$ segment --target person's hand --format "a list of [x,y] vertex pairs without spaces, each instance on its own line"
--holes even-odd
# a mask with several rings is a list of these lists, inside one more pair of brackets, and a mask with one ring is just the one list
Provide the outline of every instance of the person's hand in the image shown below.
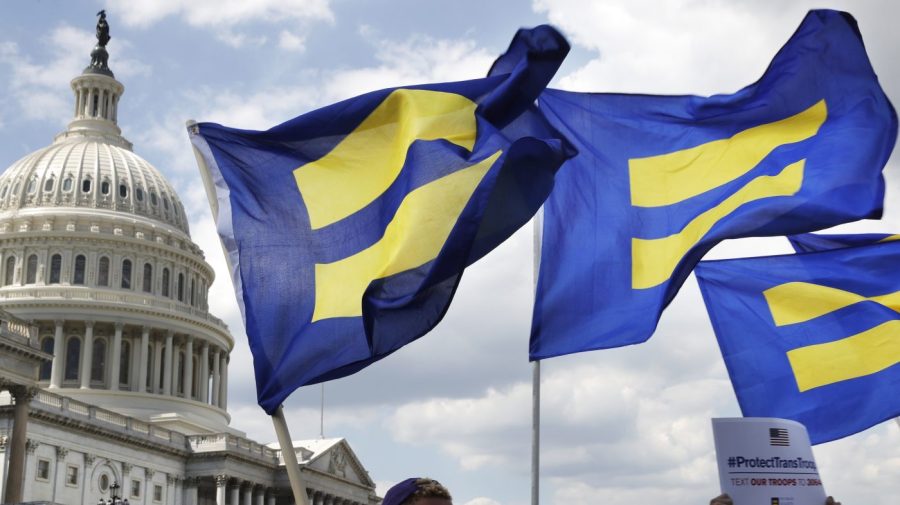
[[[732,499],[728,495],[724,493],[714,498],[710,501],[710,505],[734,505]],[[825,505],[833,505],[829,503]],[[838,503],[834,505],[839,505]]]
[[834,500],[833,497],[829,496],[828,496],[826,500],[825,505],[841,505],[841,503]]

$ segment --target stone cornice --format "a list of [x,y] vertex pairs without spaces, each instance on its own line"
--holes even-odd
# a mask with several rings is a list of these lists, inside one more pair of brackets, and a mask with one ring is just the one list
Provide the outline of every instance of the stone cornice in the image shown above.
[[11,353],[16,354],[35,360],[36,362],[45,361],[52,361],[53,355],[42,351],[29,345],[23,344],[0,336],[0,353]]
[[[132,432],[122,432],[106,427],[42,409],[32,407],[29,411],[29,422],[34,421],[71,429],[77,430],[81,436],[93,436],[106,441],[113,440],[120,444],[133,447],[186,458],[192,454],[189,450],[174,443],[161,440],[154,440],[149,436],[141,437]],[[1,406],[0,412],[9,411],[7,415],[12,415],[12,406]]]
[[[162,329],[179,329],[171,322],[179,322],[185,325],[205,330],[212,335],[216,335],[227,343],[229,349],[233,348],[234,340],[224,322],[220,325],[212,321],[201,319],[179,311],[160,309],[122,302],[107,302],[100,300],[67,300],[62,298],[48,299],[32,297],[6,298],[0,288],[0,305],[14,312],[33,311],[30,318],[36,318],[43,312],[47,312],[47,318],[61,310],[83,313],[83,317],[87,316],[94,321],[99,320],[99,315],[91,314],[91,311],[109,311],[109,320],[118,319],[139,326],[148,324],[147,318],[157,318],[158,322],[152,326]],[[53,289],[53,286],[43,286],[38,289]],[[128,322],[128,315],[133,315],[135,320]]]

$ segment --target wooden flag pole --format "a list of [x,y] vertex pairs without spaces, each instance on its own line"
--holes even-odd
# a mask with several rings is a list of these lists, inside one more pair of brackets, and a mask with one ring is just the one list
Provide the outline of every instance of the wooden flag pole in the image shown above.
[[296,505],[309,505],[307,495],[294,449],[293,445],[283,413],[282,406],[279,406],[275,413],[271,416],[281,450],[282,458],[286,468],[288,477]]
[[[540,391],[541,387],[540,378],[540,360],[534,360],[533,365],[532,385],[533,393],[532,424],[531,483],[531,505],[539,505],[540,457]],[[533,258],[534,264],[534,292],[536,298],[542,242],[542,209],[539,209],[534,218]]]
[[[282,405],[275,412],[271,417],[281,450],[282,459],[284,463],[296,505],[309,505],[308,499],[291,437],[283,413]],[[215,223],[218,224],[218,201],[212,176],[203,156],[195,145],[191,143]],[[220,240],[229,271],[233,271],[233,266],[230,261],[230,257],[223,243]],[[193,131],[197,124],[195,120],[187,120],[186,125],[191,136],[196,135]]]

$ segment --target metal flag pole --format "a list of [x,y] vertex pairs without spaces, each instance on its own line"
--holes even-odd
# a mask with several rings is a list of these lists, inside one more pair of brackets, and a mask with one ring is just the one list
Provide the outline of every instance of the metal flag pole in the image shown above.
[[[532,386],[533,391],[532,426],[531,482],[531,505],[539,505],[540,451],[540,365],[541,361],[536,359],[533,363]],[[533,236],[534,286],[534,292],[536,297],[542,242],[542,221],[543,207],[535,215],[533,222],[534,230]]]
[[321,394],[320,417],[320,438],[323,439],[325,438],[324,420],[325,402],[325,384],[323,381],[321,384]]
[[[309,505],[309,502],[294,449],[293,444],[283,412],[282,406],[279,406],[271,417],[281,451],[282,459],[284,463],[296,505]],[[212,176],[203,156],[196,146],[192,144],[193,150],[215,223],[218,223],[218,201],[216,196],[215,187]],[[195,120],[189,120],[185,122],[190,135],[196,135],[195,131],[197,124]],[[229,271],[233,271],[233,266],[230,261],[230,257],[224,245],[220,241]]]

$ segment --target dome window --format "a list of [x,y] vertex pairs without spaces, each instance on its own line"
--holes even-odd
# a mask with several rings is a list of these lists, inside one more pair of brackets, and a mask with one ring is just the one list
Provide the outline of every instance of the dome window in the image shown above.
[[177,203],[173,203],[173,212],[175,216],[178,216],[179,212],[178,211],[178,205]]
[[143,201],[144,199],[144,193],[142,189],[143,188],[138,187],[135,191],[135,195],[138,201]]
[[8,186],[9,185],[4,185],[0,191],[0,198],[5,198],[7,194]]
[[178,278],[177,293],[177,297],[178,301],[183,302],[184,300],[184,275],[179,272]]
[[121,276],[121,288],[126,289],[131,289],[132,262],[126,258],[122,263]]
[[128,386],[129,384],[131,357],[131,347],[128,341],[123,340],[121,344],[120,357],[119,383],[124,386]]
[[[39,374],[39,380],[49,380],[51,375],[52,365],[52,361],[47,361],[42,363]],[[41,343],[41,350],[46,353],[53,355],[54,338],[48,336],[43,339]]]
[[19,191],[19,184],[20,183],[16,182],[13,187],[12,192],[13,194],[17,194]]
[[[150,194],[150,198],[151,204],[155,206],[158,205],[158,201],[157,196],[155,192],[151,191]],[[0,195],[1,198],[4,195]]]
[[82,185],[81,189],[82,193],[89,193],[91,190],[91,179],[85,179],[82,181]]
[[85,285],[85,273],[86,259],[84,255],[77,255],[75,259],[73,281],[73,285]]
[[97,383],[101,383],[104,381],[106,368],[106,359],[107,355],[106,350],[106,343],[105,339],[99,339],[94,341],[93,346],[91,376],[91,382]]
[[145,263],[143,270],[143,284],[142,288],[144,292],[151,293],[152,291],[152,265],[149,263]]
[[8,286],[13,284],[16,259],[16,256],[10,256],[6,258],[5,266],[4,281],[4,285]]
[[108,181],[103,180],[101,184],[101,193],[104,195],[108,195],[110,192],[110,185],[109,181]]
[[62,188],[64,192],[70,192],[72,189],[73,185],[73,181],[71,177],[68,177],[64,179]]
[[67,341],[66,348],[64,374],[64,381],[74,381],[78,379],[79,363],[79,358],[81,350],[81,340],[76,337],[70,337]]
[[27,258],[26,273],[26,284],[36,284],[37,264],[38,260],[37,255],[33,254]]
[[164,208],[167,210],[169,209],[169,202],[167,198],[165,197],[162,198]]
[[60,254],[54,254],[51,258],[49,284],[59,284],[61,275],[61,262],[62,258]]
[[36,188],[36,180],[37,179],[34,178],[30,179],[27,186],[26,191],[29,194],[33,194]]
[[161,292],[162,296],[166,297],[170,297],[170,273],[168,268],[164,268],[162,274],[162,283]]
[[109,286],[109,258],[104,256],[99,259],[98,266],[98,278],[97,282],[98,286]]
[[119,194],[120,198],[126,198],[128,195],[128,187],[124,184],[120,184],[119,187]]
[[44,192],[51,192],[53,191],[54,183],[54,179],[51,177],[45,181],[44,188]]

